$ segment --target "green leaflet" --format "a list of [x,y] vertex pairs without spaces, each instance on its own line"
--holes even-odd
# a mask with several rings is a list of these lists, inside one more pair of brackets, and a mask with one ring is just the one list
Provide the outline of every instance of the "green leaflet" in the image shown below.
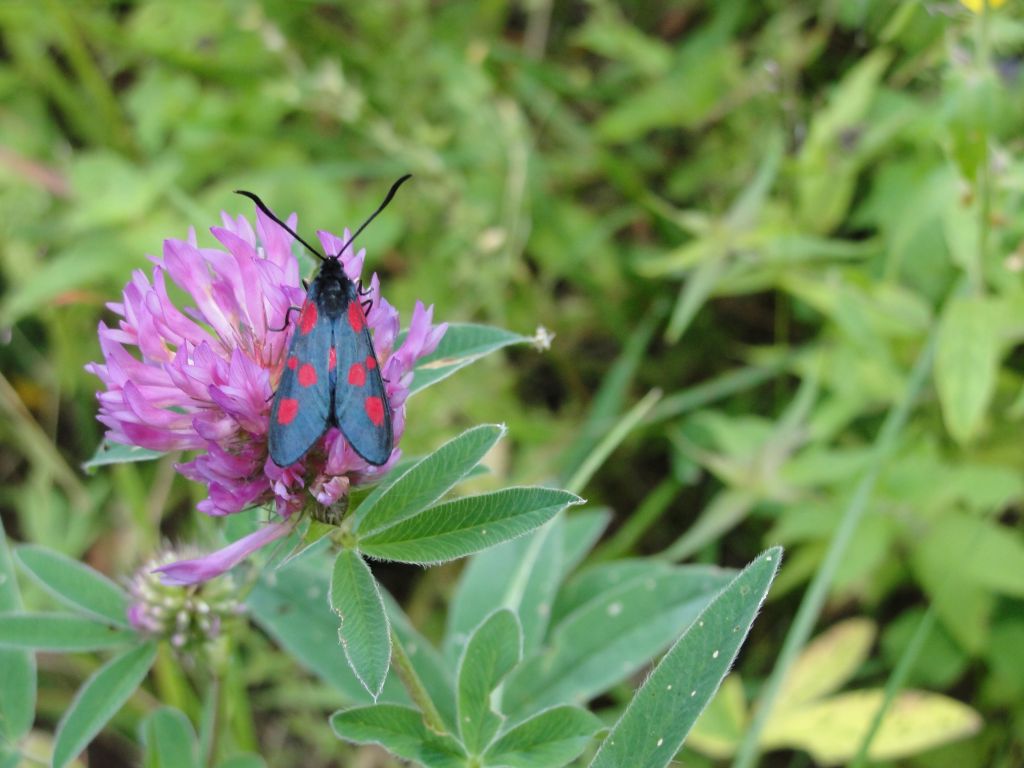
[[450,737],[435,734],[427,729],[418,710],[406,707],[387,704],[377,704],[336,712],[330,717],[330,725],[338,737],[355,743],[366,744],[372,743],[381,745],[399,757],[417,762],[429,768],[465,768],[465,754],[460,744]]
[[672,569],[665,573],[633,579],[596,597],[574,611],[552,630],[547,645],[514,671],[504,686],[503,706],[510,716],[523,717],[546,706],[583,701],[602,692],[640,669],[671,643],[730,579],[732,572],[715,568],[693,566]]
[[581,503],[579,497],[566,491],[536,487],[516,487],[439,504],[383,530],[358,539],[359,549],[370,556],[382,559],[421,564],[438,563],[468,555],[521,535],[543,524],[566,506]]
[[24,569],[55,598],[71,607],[82,610],[96,618],[126,627],[130,626],[127,617],[128,598],[126,593],[107,577],[86,565],[48,548],[34,545],[21,545],[15,551],[15,555]]
[[143,768],[199,768],[198,747],[194,730],[188,719],[180,710],[165,706],[154,711],[143,720],[139,728],[140,736],[145,748]]
[[497,732],[503,719],[491,709],[491,694],[505,676],[519,663],[522,653],[522,632],[516,615],[508,610],[499,610],[486,619],[469,638],[460,661],[457,680],[458,727],[463,743],[471,754],[480,754]]
[[[511,729],[497,740],[485,755],[486,764],[511,768],[560,768],[573,760],[581,753],[595,733],[602,728],[601,720],[587,710],[572,706],[558,706],[543,711]],[[623,762],[623,766],[632,764]]]
[[139,638],[133,630],[111,628],[108,624],[70,614],[50,613],[19,613],[6,615],[0,623],[0,647],[31,649],[56,652],[100,650],[134,642]]
[[616,768],[627,765],[636,768],[662,768],[670,763],[700,714],[711,700],[733,663],[777,571],[782,551],[777,547],[767,551],[749,565],[713,600],[664,657],[635,696],[606,739],[591,764],[591,768]]
[[369,535],[419,513],[427,506],[435,502],[468,474],[505,433],[505,427],[498,425],[483,425],[465,431],[410,467],[393,481],[378,486],[358,507],[355,514],[355,530],[363,535]]
[[491,353],[508,346],[535,342],[533,337],[525,336],[494,327],[475,324],[465,324],[451,323],[435,351],[429,355],[418,361],[410,391],[410,396],[446,378],[462,368]]
[[375,700],[381,694],[390,663],[391,645],[388,621],[379,588],[368,566],[359,554],[351,550],[342,550],[334,560],[329,597],[331,607],[341,620],[338,635],[348,662],[359,681]]
[[151,461],[167,455],[163,452],[118,443],[114,443],[104,439],[99,445],[91,458],[82,464],[82,468],[88,472],[93,472],[96,468],[113,464]]
[[63,768],[80,753],[129,698],[146,676],[155,658],[156,643],[147,643],[131,649],[113,658],[91,676],[78,692],[58,724],[55,736],[52,768]]
[[934,370],[934,376],[945,423],[951,435],[960,443],[966,443],[978,434],[995,391],[996,381],[1003,344],[1000,323],[991,301],[977,297],[954,297],[946,308],[940,323]]
[[[36,681],[36,665],[34,652],[11,649],[0,649],[0,743],[16,743],[32,726],[35,717]],[[22,610],[22,601],[2,521],[0,519],[0,614]],[[0,615],[0,626],[5,625],[8,616]],[[0,751],[0,765],[4,764],[2,751]],[[20,762],[20,757],[14,756],[13,760]]]
[[[353,703],[368,703],[373,700],[353,672],[338,641],[338,621],[328,608],[329,574],[330,560],[311,556],[292,562],[273,573],[265,573],[247,598],[246,605],[255,622],[301,664],[341,693],[345,701]],[[396,681],[388,681],[381,695],[387,701],[404,701],[402,688]]]

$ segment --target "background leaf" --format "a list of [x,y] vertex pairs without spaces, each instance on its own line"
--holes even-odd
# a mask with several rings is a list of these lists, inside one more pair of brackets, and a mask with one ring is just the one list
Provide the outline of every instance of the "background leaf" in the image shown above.
[[[820,764],[837,764],[850,760],[855,754],[872,718],[882,702],[884,692],[880,690],[863,690],[841,694],[783,713],[766,728],[764,738],[766,747],[795,747],[807,750]],[[981,720],[971,708],[944,696],[925,692],[907,691],[898,697],[874,739],[870,753],[872,760],[896,760],[978,732],[982,726]]]
[[218,764],[217,768],[266,768],[267,764],[261,756],[253,754],[244,754],[232,757]]
[[935,365],[935,379],[945,422],[952,436],[961,443],[966,442],[977,435],[995,390],[995,382],[1002,345],[999,327],[991,307],[983,298],[953,298],[941,321]]
[[566,517],[562,539],[563,551],[561,559],[562,563],[563,578],[579,565],[597,542],[607,527],[611,517],[610,509],[602,508],[588,508],[577,511]]
[[[246,605],[257,624],[303,666],[328,683],[339,696],[339,702],[367,703],[373,700],[356,677],[345,657],[345,653],[339,642],[337,617],[329,610],[329,560],[322,558],[308,562],[304,560],[294,561],[273,573],[264,573],[246,600]],[[385,685],[382,698],[389,701],[404,701],[404,696],[398,683],[390,679]]]
[[524,653],[531,653],[540,641],[550,618],[554,594],[562,578],[567,537],[562,530],[567,524],[564,516],[558,515],[550,522],[529,534],[497,546],[473,557],[462,573],[456,593],[450,605],[444,645],[446,656],[453,661],[458,658],[472,630],[498,605],[515,611],[524,630]]
[[850,619],[834,626],[810,643],[793,666],[780,689],[776,705],[779,711],[797,707],[805,703],[822,697],[837,690],[852,677],[868,655],[875,636],[875,628],[872,622],[866,619]]
[[707,567],[676,568],[664,574],[634,579],[600,594],[569,615],[553,629],[547,645],[517,668],[506,683],[502,706],[512,717],[521,717],[551,705],[585,701],[633,674],[670,643],[680,633],[731,578],[731,572]]
[[258,755],[237,755],[217,764],[217,768],[266,768],[266,761]]

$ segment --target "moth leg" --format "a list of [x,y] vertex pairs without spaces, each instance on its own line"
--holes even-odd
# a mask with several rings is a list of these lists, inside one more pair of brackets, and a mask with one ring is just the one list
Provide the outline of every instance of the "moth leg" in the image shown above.
[[357,290],[360,295],[364,296],[368,295],[372,292],[372,288],[368,287],[364,291],[361,283],[360,283]]
[[302,307],[292,306],[287,309],[283,323],[281,327],[277,328],[268,327],[268,330],[275,332],[279,332],[285,330],[287,327],[289,322],[291,311],[299,311]]
[[363,308],[366,315],[368,315],[372,308],[373,304],[372,300],[364,300],[360,302]]

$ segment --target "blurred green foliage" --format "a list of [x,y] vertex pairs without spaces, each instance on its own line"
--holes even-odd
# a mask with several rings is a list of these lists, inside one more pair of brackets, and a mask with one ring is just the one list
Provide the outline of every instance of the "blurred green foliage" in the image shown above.
[[[299,211],[302,232],[354,225],[400,172],[417,178],[362,239],[391,303],[408,313],[417,297],[436,304],[440,320],[490,322],[529,335],[540,324],[558,335],[549,353],[518,350],[431,389],[411,403],[406,451],[419,454],[466,425],[503,418],[512,432],[492,464],[503,479],[583,479],[585,497],[613,509],[616,521],[592,560],[643,554],[740,566],[769,544],[784,543],[789,556],[740,663],[748,700],[771,670],[792,615],[874,453],[881,417],[905,396],[913,360],[934,342],[935,363],[894,443],[829,591],[819,629],[851,617],[872,617],[878,645],[856,653],[855,684],[882,688],[906,659],[909,685],[948,694],[982,715],[973,737],[891,764],[1013,766],[1024,762],[1024,539],[1020,527],[1024,480],[1024,12],[1018,0],[978,15],[953,2],[842,0],[782,2],[448,2],[349,3],[228,0],[221,2],[10,2],[0,3],[0,392],[4,523],[13,538],[59,549],[118,577],[152,553],[161,535],[200,537],[213,526],[190,512],[198,491],[173,473],[173,458],[80,472],[98,443],[93,380],[81,367],[100,354],[93,329],[126,280],[162,243],[195,227],[204,243],[219,211],[252,213],[232,189],[254,189],[278,211]],[[235,690],[258,689],[232,728],[238,743],[251,748],[258,721],[268,764],[328,765],[341,749],[322,724],[337,702],[269,651],[269,639],[251,639]],[[438,638],[458,565],[427,572],[395,569],[382,575],[426,636]],[[87,669],[42,660],[39,728],[55,721]],[[612,442],[604,462],[585,463],[593,448],[642,395],[660,390]],[[919,651],[906,651],[925,616],[937,618]],[[783,738],[777,746],[823,754],[822,748]]]

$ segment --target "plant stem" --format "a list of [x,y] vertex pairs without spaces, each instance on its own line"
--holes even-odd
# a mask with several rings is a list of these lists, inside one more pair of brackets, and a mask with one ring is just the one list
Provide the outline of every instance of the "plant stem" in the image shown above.
[[878,476],[906,423],[912,408],[926,381],[932,365],[937,335],[933,328],[915,364],[902,398],[888,413],[876,439],[868,466],[845,510],[824,557],[800,605],[793,623],[787,635],[774,669],[763,690],[750,725],[743,737],[733,763],[733,768],[752,768],[757,758],[761,733],[771,714],[775,699],[790,669],[809,638],[826,599],[829,587],[871,499]]
[[162,642],[158,647],[158,653],[152,671],[156,685],[156,690],[160,701],[181,710],[192,719],[199,713],[200,706],[199,701],[180,665],[175,658],[168,644]]
[[394,627],[390,627],[390,635],[392,650],[392,663],[395,670],[413,702],[419,707],[425,725],[431,730],[439,734],[445,734],[447,730],[442,718],[430,696],[415,670]]
[[971,291],[972,295],[981,295],[984,291],[984,268],[989,247],[992,202],[990,132],[992,111],[990,81],[994,76],[991,62],[992,58],[990,34],[990,17],[989,0],[984,0],[981,12],[977,22],[977,56],[976,65],[983,73],[982,139],[983,143],[981,160],[978,166],[976,183],[979,197],[979,232],[978,251],[968,265]]
[[777,360],[762,366],[749,366],[732,370],[682,391],[664,397],[650,412],[645,420],[645,424],[650,424],[676,417],[730,396],[756,387],[778,376],[796,359],[796,355],[790,354],[782,356]]
[[219,732],[221,725],[220,721],[223,707],[223,687],[220,675],[215,673],[209,682],[200,723],[200,744],[201,760],[204,765],[212,767],[216,762]]
[[851,768],[864,768],[868,761],[868,752],[875,736],[880,728],[885,717],[899,692],[904,686],[935,624],[936,616],[933,602],[929,606],[917,627],[908,645],[902,654],[896,666],[886,683],[883,701],[876,711],[854,758],[850,764]]
[[595,447],[588,457],[565,484],[565,488],[574,493],[580,493],[587,483],[614,450],[637,425],[641,423],[661,397],[662,393],[660,389],[654,388],[622,417]]
[[671,477],[664,480],[647,495],[636,510],[623,524],[621,528],[593,552],[588,559],[588,563],[595,563],[607,561],[627,556],[636,544],[661,517],[679,493],[681,484],[675,479]]
[[88,489],[79,478],[78,474],[70,467],[56,447],[54,442],[38,423],[22,401],[17,392],[4,375],[0,372],[0,411],[5,412],[9,420],[11,432],[17,435],[22,454],[27,460],[38,466],[45,467],[54,477],[58,485],[62,487],[74,509],[79,512],[87,512],[92,504]]

